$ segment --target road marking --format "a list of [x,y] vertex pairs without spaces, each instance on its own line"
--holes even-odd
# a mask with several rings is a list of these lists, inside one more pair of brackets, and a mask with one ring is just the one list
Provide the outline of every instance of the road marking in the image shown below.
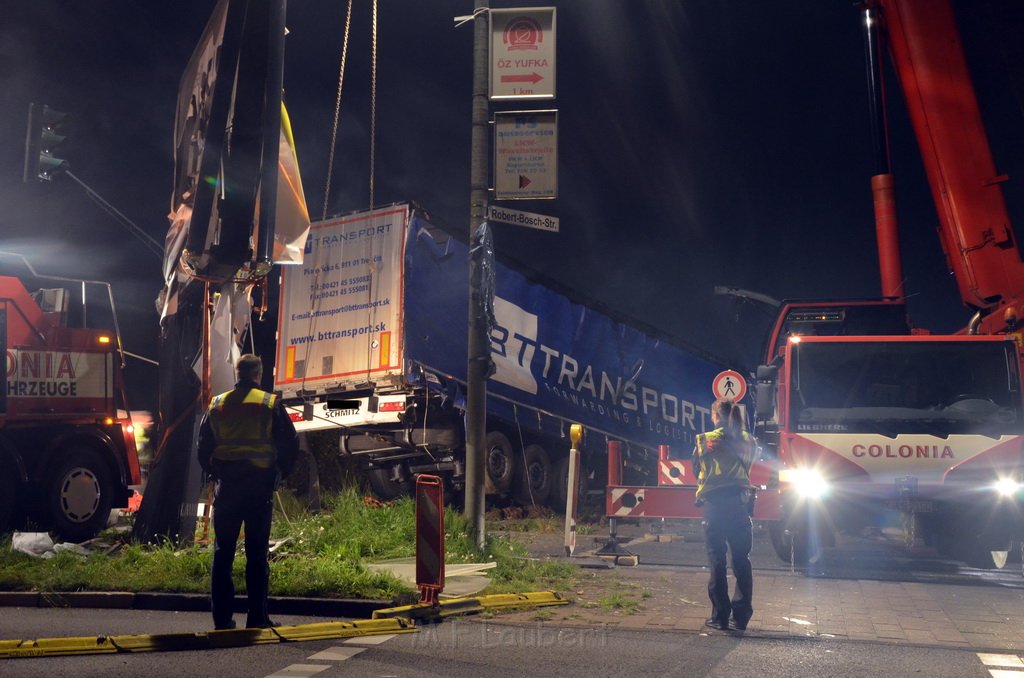
[[389,635],[363,636],[350,638],[344,641],[345,644],[366,645],[379,645],[395,637],[394,633]]
[[[350,638],[342,642],[355,646],[347,646],[337,645],[309,656],[307,660],[320,661],[345,661],[365,651],[368,647],[359,647],[358,645],[372,646],[381,644],[395,637],[395,634],[386,634],[384,635],[366,636]],[[293,664],[265,677],[268,678],[307,678],[331,667],[330,665],[298,664]]]
[[267,676],[267,678],[305,678],[313,675],[332,667],[329,665],[321,665],[293,664]]
[[987,666],[1024,668],[1024,661],[1019,656],[1006,654],[981,653],[977,653],[980,660]]
[[999,668],[990,668],[989,673],[992,678],[1024,678],[1024,662],[1019,655],[1006,654],[984,653],[977,653],[978,657],[986,667],[1001,667]]
[[988,652],[978,652],[978,658],[986,667],[1012,667],[1024,669],[1024,661],[1015,654],[992,654]]
[[364,651],[367,648],[359,647],[350,647],[336,646],[307,657],[308,660],[329,661],[344,661]]
[[804,619],[787,617],[783,616],[782,618],[787,621],[800,625],[813,625],[813,622]]

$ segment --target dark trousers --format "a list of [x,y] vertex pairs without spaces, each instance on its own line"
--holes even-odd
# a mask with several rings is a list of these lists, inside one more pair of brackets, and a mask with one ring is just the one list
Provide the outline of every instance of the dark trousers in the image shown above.
[[[753,613],[752,602],[753,578],[749,556],[752,545],[752,526],[747,504],[735,495],[707,500],[704,507],[705,541],[710,573],[708,591],[712,607],[712,618],[722,624],[727,623],[730,617],[741,627],[745,627]],[[727,550],[731,555],[733,572],[736,580],[735,591],[730,602],[727,577]]]
[[215,545],[211,580],[211,604],[215,627],[220,628],[229,627],[233,614],[235,590],[232,578],[232,569],[238,539],[243,523],[245,527],[246,581],[248,608],[247,627],[266,626],[269,622],[267,603],[269,583],[268,551],[273,509],[274,472],[257,471],[243,476],[219,479],[216,486],[213,517]]

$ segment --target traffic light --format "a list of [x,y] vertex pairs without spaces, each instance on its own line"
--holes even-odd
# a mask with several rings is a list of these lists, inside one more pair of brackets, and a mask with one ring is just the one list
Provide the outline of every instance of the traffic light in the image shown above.
[[69,165],[67,161],[54,156],[54,150],[67,138],[57,133],[58,128],[67,120],[69,114],[52,109],[48,106],[31,103],[29,110],[28,127],[26,139],[26,148],[23,180],[27,183],[35,179],[49,181],[57,173],[67,170]]

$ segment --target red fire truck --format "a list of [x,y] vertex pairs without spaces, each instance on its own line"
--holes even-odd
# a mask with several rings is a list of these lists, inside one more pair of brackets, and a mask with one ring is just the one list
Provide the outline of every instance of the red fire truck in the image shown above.
[[[52,528],[62,539],[78,542],[93,536],[106,525],[111,509],[127,506],[132,486],[140,483],[140,468],[123,385],[123,355],[118,334],[111,330],[89,328],[89,322],[113,320],[113,298],[106,283],[39,276],[29,269],[32,279],[56,285],[30,293],[20,277],[0,276],[0,349],[6,357],[0,392],[0,487],[0,532],[7,532],[26,517],[38,525]],[[87,303],[97,286],[105,287],[110,308],[92,310]]]
[[[1021,380],[1021,332],[1017,321],[1024,311],[1024,270],[1001,190],[1005,178],[996,171],[949,0],[869,0],[863,3],[873,100],[879,102],[874,127],[878,134],[877,173],[872,179],[884,299],[879,300],[784,303],[771,332],[757,379],[757,432],[762,444],[778,456],[782,520],[770,524],[775,549],[784,560],[810,561],[835,539],[835,533],[879,526],[887,513],[901,513],[913,539],[919,537],[945,555],[978,567],[1003,567],[1022,535],[1024,504],[1024,403]],[[889,175],[879,56],[887,46],[909,110],[939,217],[940,239],[963,300],[974,316],[961,332],[943,337],[910,327],[902,292],[892,181]]]

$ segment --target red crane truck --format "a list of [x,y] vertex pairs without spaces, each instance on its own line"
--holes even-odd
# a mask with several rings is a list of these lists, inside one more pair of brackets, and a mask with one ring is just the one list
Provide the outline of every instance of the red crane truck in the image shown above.
[[[88,328],[87,291],[97,285],[106,286],[110,310],[93,316],[113,315],[113,299],[107,284],[40,276],[32,277],[61,285],[31,293],[19,277],[0,276],[0,347],[6,359],[0,390],[0,484],[0,532],[7,532],[26,516],[39,525],[52,528],[64,540],[78,542],[89,538],[105,527],[112,508],[126,507],[133,485],[140,484],[140,467],[123,385],[123,355],[117,332]],[[82,305],[71,309],[72,289],[81,291]]]
[[1018,323],[1024,301],[1024,271],[1000,185],[1007,178],[997,174],[949,0],[873,0],[863,3],[873,100],[882,102],[880,55],[884,39],[906,100],[938,214],[940,239],[963,301],[974,314],[967,326],[957,334],[942,336],[911,328],[902,294],[892,180],[888,167],[884,111],[876,107],[876,176],[872,177],[883,299],[784,303],[773,327],[757,377],[757,431],[764,446],[778,454],[782,520],[770,524],[775,550],[784,560],[812,561],[837,533],[879,524],[884,512],[902,512],[913,532],[942,554],[977,567],[1003,567],[1024,532],[1024,398],[1022,394],[1022,335]]

